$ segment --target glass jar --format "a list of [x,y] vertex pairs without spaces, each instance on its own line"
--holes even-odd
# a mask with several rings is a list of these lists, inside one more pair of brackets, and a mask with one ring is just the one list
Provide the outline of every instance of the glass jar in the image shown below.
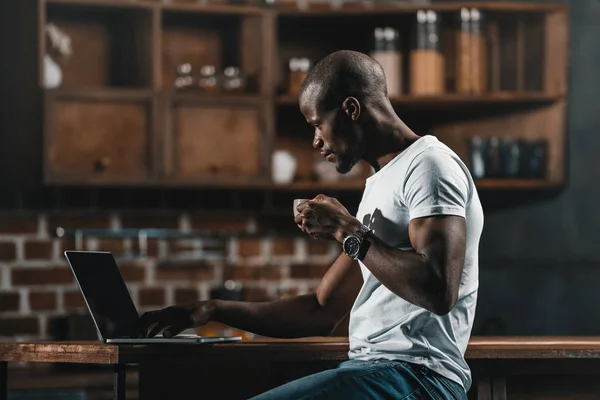
[[385,72],[388,95],[390,97],[396,97],[402,94],[402,56],[400,50],[400,36],[398,30],[390,27],[379,27],[374,29],[374,49],[371,54],[372,58],[379,62]]
[[205,92],[213,92],[218,91],[219,87],[218,88],[219,81],[216,73],[216,69],[214,65],[205,65],[200,68],[200,73],[197,85],[199,89]]
[[459,13],[460,26],[456,41],[456,90],[460,93],[466,93],[479,94],[485,91],[487,86],[487,54],[486,41],[483,32],[483,23],[484,15],[478,8],[462,8]]
[[301,87],[312,65],[311,61],[307,58],[291,58],[289,62],[288,83],[288,93],[292,95],[299,95]]
[[244,92],[246,84],[246,79],[241,73],[239,67],[229,66],[224,69],[222,84],[223,90],[227,92]]
[[430,10],[419,10],[416,15],[416,20],[414,37],[412,49],[410,57],[410,92],[414,95],[425,95],[440,94],[445,91],[445,61],[441,49],[440,37],[439,33],[440,29],[440,15],[434,11]]
[[178,90],[182,90],[190,88],[194,85],[195,81],[193,74],[193,69],[191,63],[185,63],[177,66],[176,69],[176,77],[174,81],[174,87]]

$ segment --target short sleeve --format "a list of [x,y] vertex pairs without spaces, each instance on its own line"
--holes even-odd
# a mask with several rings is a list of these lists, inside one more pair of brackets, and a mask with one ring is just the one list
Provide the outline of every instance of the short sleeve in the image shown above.
[[404,184],[403,196],[405,203],[409,210],[410,219],[439,215],[453,215],[465,218],[470,189],[469,179],[466,172],[452,154],[442,149],[436,148],[428,148],[415,157],[408,169]]

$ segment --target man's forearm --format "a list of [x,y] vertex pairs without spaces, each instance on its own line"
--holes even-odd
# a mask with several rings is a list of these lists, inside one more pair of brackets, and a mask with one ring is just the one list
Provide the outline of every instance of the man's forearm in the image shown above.
[[413,252],[401,251],[386,244],[376,237],[369,237],[370,246],[363,263],[379,281],[391,291],[411,303],[437,313],[444,312],[440,308],[441,299],[444,289],[441,284],[442,280],[430,263],[423,255]]
[[314,336],[327,336],[333,329],[337,321],[329,315],[319,303],[314,293],[268,302],[246,302],[214,300],[215,310],[213,320],[233,327],[263,336],[282,338],[292,338]]

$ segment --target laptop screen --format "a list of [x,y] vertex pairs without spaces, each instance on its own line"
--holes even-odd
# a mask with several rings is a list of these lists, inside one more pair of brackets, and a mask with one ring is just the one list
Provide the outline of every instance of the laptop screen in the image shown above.
[[136,326],[139,316],[126,285],[121,275],[113,255],[107,252],[89,252],[67,251],[65,255],[71,267],[89,308],[97,328],[103,339],[128,338],[139,337]]

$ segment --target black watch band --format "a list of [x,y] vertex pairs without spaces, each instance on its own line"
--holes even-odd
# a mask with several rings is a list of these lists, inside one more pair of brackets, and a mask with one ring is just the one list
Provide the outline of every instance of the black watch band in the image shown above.
[[366,238],[371,231],[371,229],[364,224],[355,232],[355,236],[360,240],[360,246],[359,251],[355,258],[357,260],[362,261],[366,255],[367,252],[370,246],[370,242]]

